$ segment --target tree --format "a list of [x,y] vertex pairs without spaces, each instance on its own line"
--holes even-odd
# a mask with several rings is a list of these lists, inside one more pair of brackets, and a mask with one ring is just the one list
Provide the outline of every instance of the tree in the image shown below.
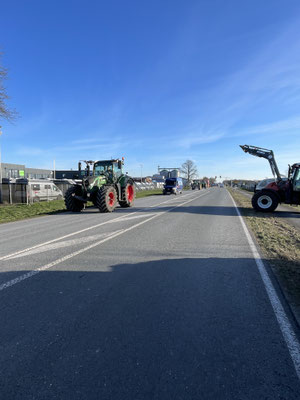
[[[9,97],[6,92],[6,89],[4,85],[4,80],[7,79],[7,69],[5,69],[0,63],[0,121],[1,119],[5,119],[8,121],[12,121],[16,118],[17,114],[15,110],[11,109],[7,106],[6,102],[9,98]],[[1,57],[1,52],[0,54],[0,59]]]
[[192,160],[188,160],[184,163],[183,163],[181,168],[182,172],[185,176],[189,183],[193,178],[195,178],[198,172],[197,173],[197,168],[195,164]]

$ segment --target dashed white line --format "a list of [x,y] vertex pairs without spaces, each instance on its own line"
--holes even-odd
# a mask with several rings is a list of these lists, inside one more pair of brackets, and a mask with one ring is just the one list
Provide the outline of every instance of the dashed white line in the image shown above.
[[191,202],[198,198],[202,197],[208,193],[207,192],[199,196],[193,197],[193,198],[175,206],[168,209],[168,210],[158,213],[156,213],[149,218],[134,225],[130,227],[116,232],[107,237],[88,246],[84,248],[71,253],[54,261],[43,266],[37,268],[25,274],[21,275],[14,279],[6,282],[0,285],[0,291],[1,291],[17,284],[41,272],[51,268],[56,265],[61,263],[80,254],[114,238],[125,233],[134,229],[174,209],[183,205]]
[[76,245],[81,245],[87,243],[89,243],[96,240],[110,236],[115,233],[120,231],[119,229],[118,231],[102,233],[100,234],[82,237],[74,239],[63,241],[57,242],[43,246],[40,247],[35,249],[30,250],[24,253],[15,255],[10,257],[8,260],[10,260],[27,256],[35,254],[41,254],[39,253],[50,251],[64,248]]
[[[18,251],[4,256],[0,257],[0,261],[8,259],[12,257],[43,246],[53,243],[57,241],[66,239],[67,238],[90,230],[95,229],[101,226],[119,221],[124,219],[128,216],[121,215],[120,217],[115,218],[111,220],[105,221],[101,223],[85,228],[75,232],[70,233],[66,235],[50,240]],[[145,208],[147,209],[142,210],[143,212],[151,209],[152,210],[159,206],[159,205],[167,203],[173,200],[174,199],[170,199],[168,200],[155,205]],[[139,212],[140,211],[137,211],[130,213],[130,217],[131,216]],[[181,196],[184,197],[189,195],[191,194],[186,194],[188,195]]]

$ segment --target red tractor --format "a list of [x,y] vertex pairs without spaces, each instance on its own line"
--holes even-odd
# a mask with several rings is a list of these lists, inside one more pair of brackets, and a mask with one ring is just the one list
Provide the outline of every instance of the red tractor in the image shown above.
[[271,169],[275,179],[264,187],[260,187],[260,189],[256,191],[252,198],[252,206],[256,211],[271,212],[275,210],[280,203],[300,205],[300,163],[296,163],[289,167],[288,178],[282,178],[275,160],[273,151],[266,149],[248,145],[241,145],[242,151],[258,157],[265,158],[269,161]]

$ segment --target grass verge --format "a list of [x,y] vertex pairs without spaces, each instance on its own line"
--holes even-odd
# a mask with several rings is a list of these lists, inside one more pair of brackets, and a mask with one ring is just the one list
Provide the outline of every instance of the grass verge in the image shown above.
[[276,213],[259,213],[253,210],[251,203],[251,199],[236,191],[229,188],[229,191],[239,207],[241,213],[245,219],[248,226],[251,230],[260,246],[263,255],[270,265],[278,280],[287,298],[295,312],[299,323],[300,321],[300,234],[298,230],[284,221],[281,217],[276,217]]
[[[6,223],[29,218],[33,218],[38,216],[47,215],[59,212],[65,212],[66,208],[63,200],[54,200],[47,202],[42,202],[26,205],[28,204],[0,205],[0,223]],[[140,198],[153,195],[158,195],[162,194],[162,189],[157,189],[153,190],[145,191],[141,192],[137,192],[136,198]],[[93,204],[92,203],[88,203],[88,206]]]
[[136,193],[136,198],[141,198],[154,195],[162,195],[162,189],[152,189],[154,190],[150,190],[140,191]]
[[0,206],[0,223],[10,222],[19,220],[23,219],[36,217],[42,215],[50,214],[56,212],[61,212],[66,211],[65,205],[63,200],[54,200],[47,202],[42,202],[26,205],[28,204],[20,204],[6,205]]

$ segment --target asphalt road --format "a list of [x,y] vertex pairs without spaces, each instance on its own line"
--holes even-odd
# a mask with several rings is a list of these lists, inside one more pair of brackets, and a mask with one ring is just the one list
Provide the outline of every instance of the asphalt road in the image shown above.
[[[225,189],[214,188],[206,190],[186,192],[177,196],[158,196],[137,200],[135,209],[117,209],[113,214],[99,214],[95,208],[76,214],[64,213],[0,226],[0,399],[8,400],[51,399],[139,400],[254,399],[300,399],[300,386],[294,363],[299,359],[299,354],[290,354],[263,283],[246,236],[229,194]],[[291,325],[297,336],[299,332],[291,320]]]

